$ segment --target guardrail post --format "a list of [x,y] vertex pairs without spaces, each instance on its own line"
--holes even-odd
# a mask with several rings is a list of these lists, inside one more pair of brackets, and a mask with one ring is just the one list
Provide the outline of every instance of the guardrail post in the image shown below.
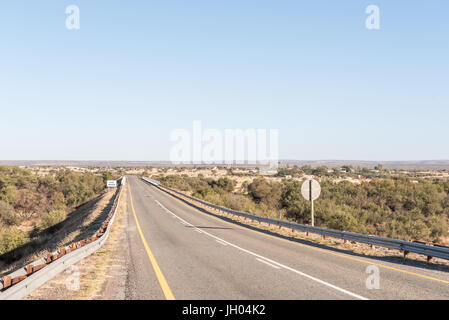
[[7,287],[11,286],[11,276],[4,276],[3,279],[3,288],[7,288]]
[[409,251],[405,250],[404,250],[403,254],[404,260],[406,258],[409,253]]
[[30,264],[26,266],[26,274],[29,275],[32,273],[33,273],[34,270],[34,266],[31,264]]
[[433,259],[433,257],[431,256],[427,256],[427,262],[431,262]]

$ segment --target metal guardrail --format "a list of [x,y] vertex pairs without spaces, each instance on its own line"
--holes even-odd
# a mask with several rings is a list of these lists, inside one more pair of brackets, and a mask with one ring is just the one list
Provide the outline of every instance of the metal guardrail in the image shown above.
[[[21,299],[53,278],[57,275],[65,270],[69,267],[101,248],[108,238],[110,232],[110,228],[115,218],[119,205],[123,188],[121,184],[119,193],[113,213],[105,222],[102,228],[104,227],[104,233],[100,230],[98,234],[98,239],[90,242],[83,240],[75,246],[68,249],[60,249],[58,253],[48,256],[46,260],[43,264],[39,265],[30,264],[14,273],[25,273],[24,275],[13,278],[13,282],[6,286],[4,282],[8,279],[11,281],[11,276],[3,277],[3,282],[0,286],[0,288],[7,287],[0,294],[0,300],[16,300]],[[19,282],[14,284],[14,279]],[[43,259],[37,260],[42,261]]]
[[428,256],[427,257],[428,262],[434,257],[449,260],[449,247],[408,241],[349,232],[300,224],[292,222],[269,218],[233,210],[207,202],[185,194],[175,189],[164,186],[158,181],[144,177],[141,178],[161,189],[169,190],[183,197],[208,207],[241,217],[256,221],[305,232],[317,234],[328,237],[336,238],[389,248],[403,251],[405,256],[411,252]]

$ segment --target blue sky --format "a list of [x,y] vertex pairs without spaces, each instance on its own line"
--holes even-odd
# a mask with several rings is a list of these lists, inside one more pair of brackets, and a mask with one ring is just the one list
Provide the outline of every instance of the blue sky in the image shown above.
[[[448,139],[449,135],[449,3],[445,1],[357,1],[267,1],[261,0],[117,1],[58,0],[35,1],[1,1],[0,10],[0,159],[119,160],[167,160],[172,144],[169,140],[170,132],[178,128],[191,129],[193,120],[201,120],[204,128],[250,128],[279,129],[279,154],[281,159],[333,159],[390,160],[449,159]],[[372,3],[380,8],[380,30],[365,29],[365,8]],[[72,3],[80,7],[80,30],[67,30],[65,8]]]

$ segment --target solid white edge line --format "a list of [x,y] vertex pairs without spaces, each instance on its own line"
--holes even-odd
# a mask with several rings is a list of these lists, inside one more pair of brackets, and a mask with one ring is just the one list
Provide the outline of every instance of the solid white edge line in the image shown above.
[[237,249],[247,253],[261,259],[265,260],[279,267],[286,269],[304,277],[324,285],[346,294],[355,298],[362,300],[370,300],[367,298],[331,284],[325,281],[312,276],[287,266],[258,254],[246,249],[240,247],[227,241],[209,233],[205,231],[199,229],[190,223],[176,215],[164,206],[157,200],[155,200],[161,207],[166,209],[173,215],[180,220],[185,222],[186,224],[213,238],[229,245]]

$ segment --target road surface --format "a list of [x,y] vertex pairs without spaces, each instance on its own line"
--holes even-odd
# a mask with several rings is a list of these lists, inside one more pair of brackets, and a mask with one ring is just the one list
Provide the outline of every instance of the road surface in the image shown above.
[[[207,214],[196,209],[134,176],[128,176],[127,188],[128,242],[130,254],[126,299],[321,299],[449,299],[449,272],[434,270],[362,257],[357,255],[319,248],[270,235],[241,226]],[[376,281],[376,269],[379,276]]]

